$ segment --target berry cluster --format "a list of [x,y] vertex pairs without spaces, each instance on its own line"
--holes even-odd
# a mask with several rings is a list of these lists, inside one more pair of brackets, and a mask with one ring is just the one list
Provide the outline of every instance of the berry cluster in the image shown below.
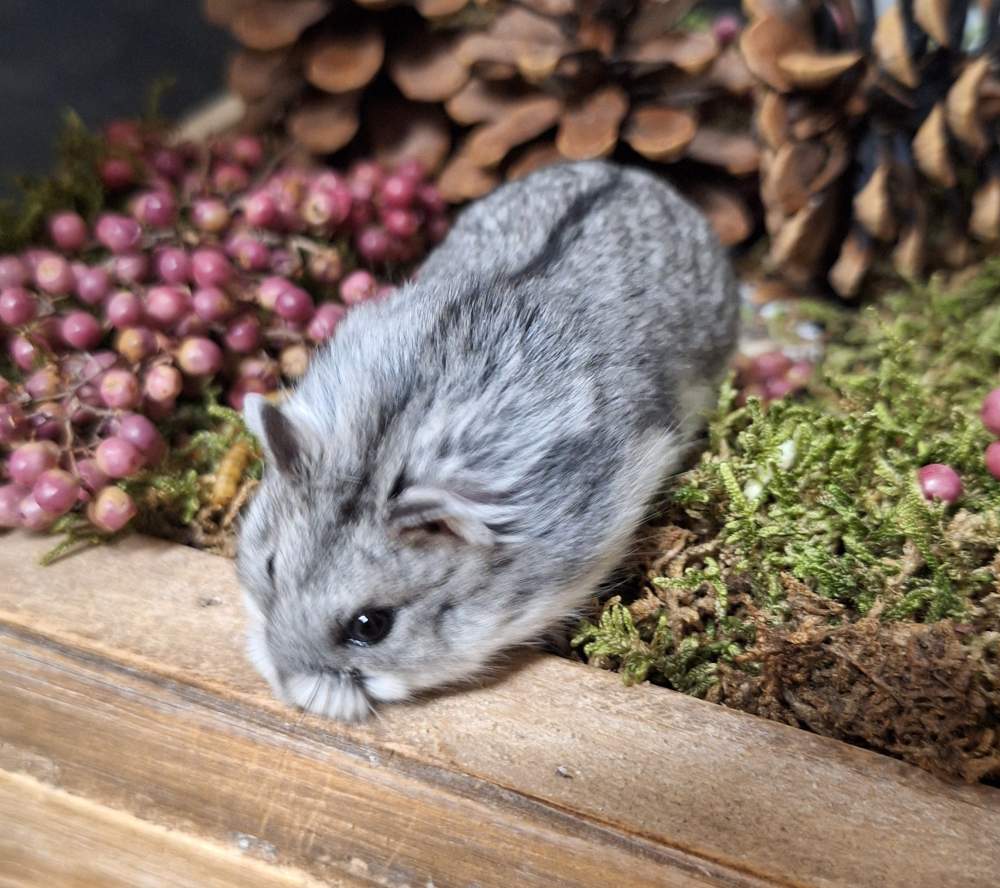
[[99,172],[111,209],[89,222],[71,209],[49,215],[45,243],[0,259],[0,333],[6,345],[0,388],[0,451],[8,449],[0,493],[0,527],[48,528],[61,516],[79,507],[101,532],[120,531],[136,513],[136,504],[116,482],[156,466],[174,443],[163,435],[179,403],[200,397],[209,384],[221,388],[229,405],[239,410],[247,392],[269,393],[305,372],[311,348],[328,339],[352,305],[390,293],[389,279],[417,261],[447,232],[446,204],[415,162],[387,171],[374,162],[358,162],[344,174],[325,168],[273,167],[260,140],[247,136],[219,139],[205,145],[173,145],[133,121],[119,121],[106,128]]

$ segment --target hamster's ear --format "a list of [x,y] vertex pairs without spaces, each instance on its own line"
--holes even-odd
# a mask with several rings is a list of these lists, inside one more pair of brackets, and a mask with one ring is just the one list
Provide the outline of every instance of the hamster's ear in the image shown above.
[[492,546],[501,541],[502,536],[497,527],[491,525],[491,517],[495,507],[449,490],[442,488],[426,486],[412,486],[406,488],[390,501],[390,524],[396,532],[421,529],[433,530],[436,525],[443,525],[450,533],[471,545]]
[[296,427],[291,420],[281,409],[258,394],[252,393],[245,396],[243,416],[247,426],[262,444],[269,459],[283,475],[304,475],[308,467],[311,450],[311,438],[308,430]]

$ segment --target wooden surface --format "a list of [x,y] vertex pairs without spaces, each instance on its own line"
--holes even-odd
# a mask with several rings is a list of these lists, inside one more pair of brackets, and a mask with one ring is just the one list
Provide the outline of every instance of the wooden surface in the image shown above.
[[1000,857],[1000,792],[986,788],[950,785],[891,759],[652,687],[622,688],[618,676],[552,658],[537,657],[488,687],[388,709],[368,727],[348,727],[291,712],[273,701],[242,655],[242,613],[230,562],[145,538],[85,553],[43,570],[33,563],[51,542],[15,535],[0,539],[0,767],[29,774],[97,803],[232,849],[238,835],[272,859],[329,882],[361,878],[388,885],[642,885],[993,886]]
[[[203,888],[245,888],[249,883],[266,888],[319,888],[322,883],[302,872],[260,862],[240,851],[227,849],[152,824],[51,787],[32,778],[0,771],[0,821],[5,825],[0,834],[0,887],[5,888],[128,888],[159,885],[188,885]],[[353,878],[343,885],[362,885],[361,881]]]

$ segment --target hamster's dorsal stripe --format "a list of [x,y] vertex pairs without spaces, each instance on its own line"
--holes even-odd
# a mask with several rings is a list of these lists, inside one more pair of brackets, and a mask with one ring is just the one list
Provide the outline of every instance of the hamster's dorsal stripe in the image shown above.
[[609,173],[608,181],[592,190],[585,191],[574,198],[557,224],[553,227],[539,252],[509,277],[512,282],[517,282],[534,277],[552,269],[560,256],[577,237],[582,223],[601,201],[615,190],[620,183],[620,172],[616,170]]

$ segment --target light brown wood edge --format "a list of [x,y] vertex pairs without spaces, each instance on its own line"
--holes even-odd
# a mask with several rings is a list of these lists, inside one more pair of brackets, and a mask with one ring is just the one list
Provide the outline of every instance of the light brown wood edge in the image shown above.
[[[430,873],[455,858],[478,868],[481,885],[504,884],[511,858],[532,870],[526,886],[550,879],[564,885],[602,884],[612,863],[631,873],[631,884],[717,884],[939,886],[960,876],[963,885],[993,885],[996,848],[1000,846],[1000,792],[945,783],[897,761],[650,686],[622,687],[618,676],[550,657],[534,657],[486,687],[389,708],[369,726],[348,726],[297,715],[275,702],[242,654],[243,617],[231,562],[140,536],[40,569],[35,562],[52,541],[15,533],[0,538],[0,645],[6,676],[0,680],[0,740],[29,760],[47,761],[67,789],[141,813],[144,784],[158,787],[149,819],[169,825],[172,816],[202,831],[233,829],[227,818],[179,789],[215,773],[226,738],[238,737],[241,759],[260,762],[253,774],[231,774],[226,804],[251,826],[262,786],[285,798],[284,816],[269,821],[270,841],[289,856],[287,862],[312,872],[325,865],[315,850],[316,835],[331,843],[338,861],[352,849],[371,863]],[[102,736],[117,749],[147,749],[142,767],[122,778],[84,742]],[[174,735],[198,738],[193,752],[182,743],[186,767],[163,786],[161,769],[176,759]],[[379,858],[379,844],[366,831],[372,823],[404,843],[408,854]],[[445,869],[434,884],[462,884],[468,874]],[[285,761],[296,762],[288,789],[280,783]],[[319,790],[303,776],[315,770],[330,784]],[[141,728],[147,720],[160,725],[168,740]],[[453,845],[460,838],[470,857],[455,857]],[[88,701],[102,701],[104,718],[91,712]],[[329,818],[348,799],[339,820]]]

